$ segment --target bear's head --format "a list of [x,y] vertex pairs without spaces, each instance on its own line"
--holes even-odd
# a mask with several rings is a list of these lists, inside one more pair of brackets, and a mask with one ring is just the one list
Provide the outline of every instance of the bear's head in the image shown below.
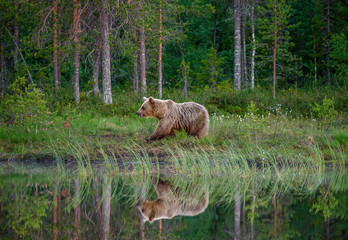
[[155,215],[156,209],[154,205],[154,202],[149,201],[145,201],[137,206],[138,209],[142,215],[144,219],[144,222],[149,221],[151,224],[155,219]]
[[144,102],[140,108],[136,113],[139,117],[155,117],[159,119],[163,117],[167,108],[165,101],[156,99],[152,98],[154,97],[150,97],[148,98],[145,97],[143,98]]

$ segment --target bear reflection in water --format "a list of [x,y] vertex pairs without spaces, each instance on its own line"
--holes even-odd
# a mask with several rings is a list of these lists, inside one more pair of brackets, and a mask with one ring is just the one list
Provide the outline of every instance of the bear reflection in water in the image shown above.
[[163,181],[159,179],[158,183],[154,184],[159,199],[152,201],[147,201],[141,202],[137,207],[143,217],[144,222],[149,221],[152,223],[153,221],[161,219],[170,219],[176,216],[195,216],[205,211],[208,205],[209,201],[209,195],[208,191],[206,191],[198,197],[186,197],[185,198],[186,194],[178,188],[174,189],[174,188],[170,183]]

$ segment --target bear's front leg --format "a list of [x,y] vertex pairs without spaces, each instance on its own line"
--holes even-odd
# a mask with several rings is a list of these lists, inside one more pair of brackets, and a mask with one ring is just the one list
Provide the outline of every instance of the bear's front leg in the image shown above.
[[163,121],[162,118],[159,122],[157,127],[153,134],[151,135],[150,140],[151,141],[158,140],[163,138],[169,135],[171,135],[170,134],[172,127],[173,124],[166,121]]

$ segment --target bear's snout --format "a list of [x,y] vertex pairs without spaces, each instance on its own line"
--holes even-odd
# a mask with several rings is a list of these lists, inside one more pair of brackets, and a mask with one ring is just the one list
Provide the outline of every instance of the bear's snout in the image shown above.
[[142,115],[139,111],[135,113],[137,114],[141,119]]

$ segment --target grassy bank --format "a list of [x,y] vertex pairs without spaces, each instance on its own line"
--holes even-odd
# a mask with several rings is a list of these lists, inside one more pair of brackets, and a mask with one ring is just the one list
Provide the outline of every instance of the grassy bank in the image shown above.
[[103,117],[85,113],[71,117],[70,128],[64,128],[63,123],[67,119],[59,118],[47,128],[41,129],[37,134],[29,129],[22,129],[15,126],[8,126],[0,128],[1,158],[5,159],[12,158],[25,158],[29,156],[39,157],[59,155],[63,158],[73,158],[77,148],[82,149],[81,154],[95,160],[103,158],[102,151],[109,155],[114,155],[118,158],[130,159],[137,154],[146,154],[151,158],[165,160],[174,156],[173,152],[178,153],[182,151],[182,155],[197,154],[207,154],[213,158],[220,158],[228,153],[261,160],[267,158],[294,160],[313,158],[320,162],[337,162],[347,159],[348,147],[348,139],[346,117],[338,117],[326,136],[324,131],[320,128],[317,120],[303,117],[292,118],[284,115],[278,116],[271,114],[264,116],[259,116],[256,121],[248,115],[243,116],[235,115],[212,115],[210,123],[210,133],[207,138],[197,139],[188,136],[183,132],[178,133],[176,138],[170,138],[150,143],[146,141],[157,125],[157,119],[139,119],[134,113],[127,116]]
[[[47,99],[47,105],[50,112],[39,122],[37,134],[35,121],[31,119],[22,125],[15,121],[9,121],[10,115],[6,115],[0,127],[0,159],[22,159],[30,157],[45,159],[68,159],[87,158],[92,161],[100,160],[105,161],[106,156],[120,162],[147,159],[151,162],[158,161],[184,164],[189,167],[200,159],[207,159],[206,164],[213,160],[221,161],[227,159],[231,163],[242,160],[249,165],[253,163],[259,166],[265,162],[275,164],[287,162],[294,164],[310,163],[320,166],[326,163],[342,163],[348,160],[348,122],[345,110],[345,95],[338,95],[332,107],[338,111],[331,122],[327,123],[325,118],[319,116],[312,110],[315,102],[309,103],[309,98],[317,99],[333,95],[333,91],[328,91],[328,96],[323,89],[318,96],[314,97],[302,90],[286,90],[287,93],[275,100],[266,98],[263,94],[264,90],[253,92],[235,93],[222,88],[221,92],[213,91],[191,93],[191,100],[204,104],[210,112],[210,132],[208,137],[198,140],[188,136],[183,132],[177,133],[177,138],[170,138],[150,143],[146,141],[157,126],[157,119],[140,119],[135,113],[141,104],[140,99],[130,92],[117,93],[114,98],[114,104],[109,106],[102,105],[98,98],[84,96],[81,103],[77,106],[70,102],[68,95],[61,94],[62,98],[54,102],[52,96]],[[178,95],[172,95],[172,99],[178,102],[185,101]],[[231,97],[224,96],[229,92]],[[305,105],[302,99],[307,99]],[[287,102],[282,105],[281,101]]]

